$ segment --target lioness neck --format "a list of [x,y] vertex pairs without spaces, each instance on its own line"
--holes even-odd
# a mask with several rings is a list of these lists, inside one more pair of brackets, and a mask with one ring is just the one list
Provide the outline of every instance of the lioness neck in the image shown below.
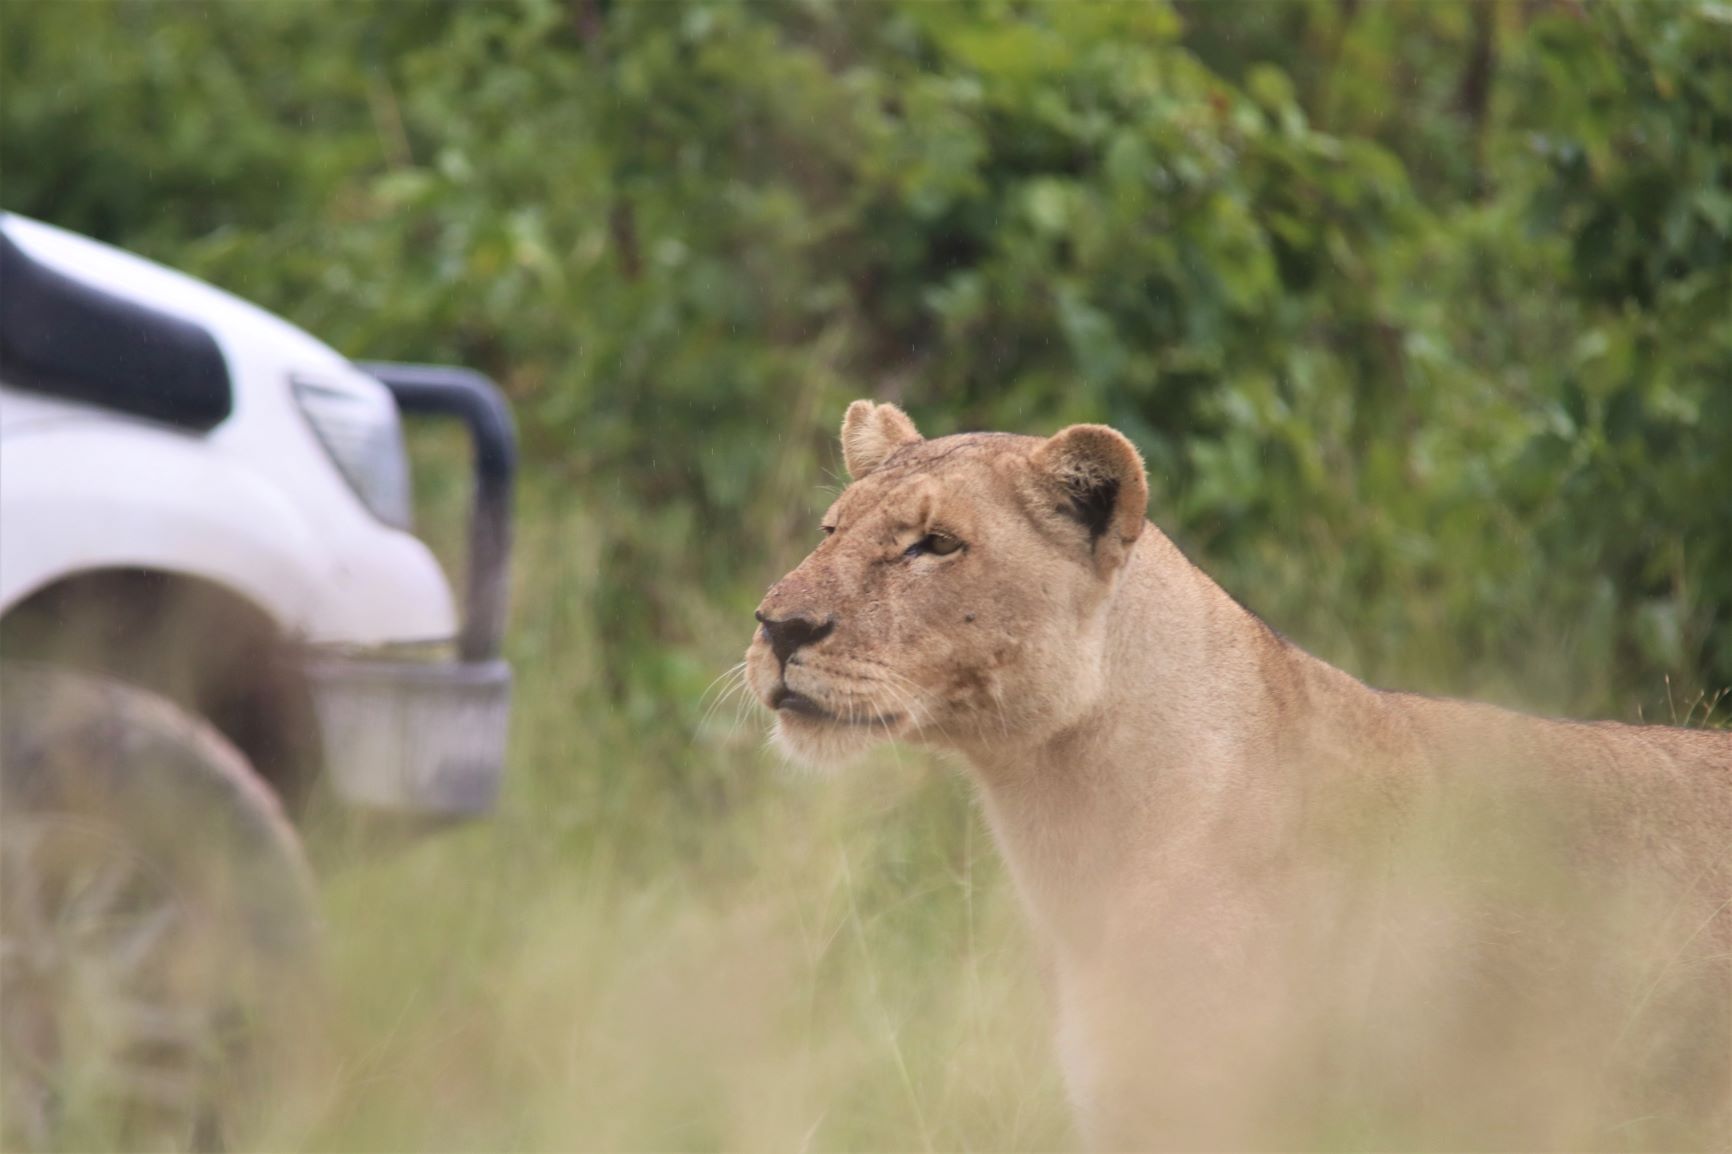
[[1125,889],[1210,870],[1225,885],[1234,871],[1255,872],[1284,852],[1300,820],[1306,772],[1349,773],[1372,760],[1332,739],[1333,732],[1382,733],[1378,765],[1400,765],[1411,743],[1377,692],[1281,639],[1185,558],[1152,524],[1146,528],[1100,614],[1111,627],[1104,634],[1102,691],[1083,714],[1036,740],[970,751],[990,821],[1037,928],[1059,949],[1087,950],[1108,930],[1116,912],[1139,904]]

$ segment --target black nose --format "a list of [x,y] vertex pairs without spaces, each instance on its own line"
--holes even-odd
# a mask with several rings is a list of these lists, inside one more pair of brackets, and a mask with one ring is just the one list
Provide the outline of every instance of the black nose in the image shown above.
[[830,633],[834,626],[834,619],[819,620],[804,616],[795,616],[783,619],[771,619],[760,611],[755,616],[761,624],[766,638],[779,662],[785,665],[789,657],[800,648],[816,643]]

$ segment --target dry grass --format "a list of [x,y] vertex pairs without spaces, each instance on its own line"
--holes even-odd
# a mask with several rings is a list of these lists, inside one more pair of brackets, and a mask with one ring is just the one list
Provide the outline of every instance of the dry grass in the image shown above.
[[[266,1124],[267,1142],[322,1150],[1051,1149],[1076,1145],[1051,1043],[1052,1006],[1010,887],[964,779],[953,768],[910,750],[887,749],[836,778],[791,771],[762,746],[763,717],[714,678],[746,642],[747,612],[694,600],[683,627],[707,640],[666,671],[667,701],[610,706],[592,607],[600,543],[586,515],[543,488],[525,494],[512,654],[519,676],[509,785],[494,819],[384,852],[354,853],[339,831],[316,830],[329,942],[324,1066],[310,1089],[320,1104],[310,1125],[299,1105]],[[1628,890],[1607,903],[1599,880],[1561,868],[1544,844],[1465,800],[1383,857],[1376,984],[1334,964],[1335,895],[1325,893],[1281,980],[1283,1008],[1263,1022],[1248,1002],[1262,1065],[1220,1064],[1203,1111],[1280,1119],[1273,1144],[1286,1148],[1677,1148],[1700,1136],[1639,1115],[1606,1122],[1602,1074],[1616,1066],[1651,1071],[1643,1026],[1697,1005],[1679,994],[1695,971],[1718,965],[1690,912]],[[1601,966],[1542,980],[1549,996],[1521,1001],[1479,978],[1513,959],[1546,963],[1573,942],[1607,948]],[[1178,1085],[1212,1056],[1162,1039],[1148,1054]],[[432,503],[450,513],[463,491],[434,469]],[[456,554],[456,536],[434,532],[443,553]]]
[[[1007,880],[962,776],[926,755],[892,748],[834,778],[791,771],[762,746],[763,717],[711,680],[746,639],[738,621],[705,604],[691,607],[693,633],[716,641],[690,660],[688,702],[662,718],[604,709],[589,598],[595,542],[583,513],[530,494],[522,547],[516,656],[521,677],[510,790],[495,820],[344,869],[328,882],[337,1064],[327,1110],[308,1144],[323,1149],[1048,1149],[1076,1144],[1050,1041],[1051,1004]],[[1599,883],[1562,867],[1532,824],[1466,796],[1385,857],[1378,984],[1360,983],[1355,967],[1291,965],[1286,1008],[1260,1027],[1268,1065],[1217,1081],[1207,1110],[1279,1118],[1278,1146],[1310,1149],[1512,1147],[1640,1149],[1691,1143],[1693,1134],[1639,1115],[1606,1122],[1605,1073],[1645,1061],[1620,1024],[1651,1020],[1688,966],[1707,965],[1675,910],[1636,900],[1603,901]],[[1539,999],[1512,999],[1497,978],[1555,964],[1570,941],[1616,944],[1598,968],[1552,970]],[[1180,1076],[1209,1055],[1156,1045],[1150,1056]],[[1338,911],[1327,894],[1312,925],[1327,928]],[[1340,956],[1320,929],[1311,958]]]
[[[832,779],[789,770],[761,744],[764,719],[714,678],[745,643],[744,615],[694,603],[683,626],[708,641],[671,674],[681,703],[658,713],[607,708],[590,605],[599,545],[586,514],[544,492],[526,494],[514,656],[520,673],[511,785],[495,820],[340,870],[328,883],[336,1061],[326,1112],[307,1143],[321,1149],[1046,1149],[1076,1145],[1051,1043],[1049,998],[1004,872],[961,775],[926,755],[892,748]],[[1639,1149],[1692,1143],[1694,1135],[1640,1116],[1606,1122],[1605,1072],[1646,1061],[1630,1024],[1652,1021],[1689,967],[1711,966],[1675,909],[1637,900],[1603,901],[1599,883],[1572,873],[1505,813],[1497,822],[1470,797],[1383,858],[1380,984],[1363,985],[1349,968],[1291,969],[1293,1004],[1347,1008],[1339,1015],[1284,1013],[1268,1023],[1266,1053],[1331,1055],[1227,1078],[1217,1107],[1283,1119],[1278,1146],[1319,1149],[1551,1146]],[[1570,940],[1615,944],[1597,969],[1555,971],[1548,996],[1522,1001],[1475,976],[1550,963]],[[1206,1057],[1170,1052],[1174,1074]]]
[[590,608],[597,544],[585,514],[533,490],[524,498],[514,648],[518,679],[510,782],[500,812],[490,821],[340,867],[327,881],[335,1068],[323,1117],[305,1143],[319,1149],[1050,1149],[1071,1143],[1067,1111],[1050,1050],[1046,997],[1007,882],[962,779],[935,759],[891,749],[835,779],[790,770],[763,747],[764,719],[713,679],[744,649],[750,615],[699,620],[695,627],[716,641],[688,663],[686,699],[647,719],[605,706]]
[[789,780],[752,756],[738,765],[756,777],[717,800],[653,796],[656,770],[606,755],[571,766],[565,804],[516,796],[496,822],[340,874],[329,885],[339,1068],[332,1107],[311,1144],[332,1149],[1047,1148],[1066,1143],[1065,1110],[1048,1053],[1045,1004],[1005,882],[959,784],[944,772],[887,757],[846,781]]

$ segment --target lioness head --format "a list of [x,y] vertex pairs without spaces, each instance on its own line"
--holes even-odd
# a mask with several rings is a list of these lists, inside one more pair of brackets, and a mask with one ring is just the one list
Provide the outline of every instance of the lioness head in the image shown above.
[[1074,425],[1048,439],[1000,434],[963,434],[926,441],[896,406],[856,400],[847,410],[840,436],[851,483],[820,519],[824,540],[799,566],[772,587],[757,610],[758,630],[747,653],[747,678],[755,694],[776,713],[776,740],[793,756],[812,763],[834,763],[888,738],[910,739],[978,749],[1000,741],[1025,741],[1077,720],[1100,694],[1107,625],[1104,605],[1144,527],[1148,489],[1141,458],[1127,438],[1104,426]]

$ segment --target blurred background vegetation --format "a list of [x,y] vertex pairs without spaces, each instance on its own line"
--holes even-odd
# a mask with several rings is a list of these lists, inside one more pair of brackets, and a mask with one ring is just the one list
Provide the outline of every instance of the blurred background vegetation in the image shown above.
[[1360,4],[712,3],[99,3],[9,3],[0,163],[7,207],[158,257],[287,315],[351,355],[460,361],[496,375],[516,399],[534,478],[595,518],[593,636],[607,655],[597,697],[661,717],[697,696],[711,668],[690,658],[712,623],[694,602],[740,614],[808,537],[840,407],[858,394],[899,400],[931,435],[973,427],[1042,432],[1072,420],[1107,420],[1140,442],[1155,474],[1153,515],[1245,600],[1293,635],[1370,678],[1441,691],[1489,691],[1544,708],[1623,716],[1732,681],[1732,14],[1723,2],[1582,5],[1573,2]]
[[[526,446],[513,653],[522,687],[512,792],[499,822],[338,881],[333,902],[352,1046],[337,1145],[1044,1145],[1063,1138],[1063,1111],[1042,1053],[1039,993],[964,791],[887,755],[851,783],[768,786],[753,721],[704,690],[744,647],[759,593],[806,550],[841,468],[832,440],[844,403],[859,395],[899,401],[929,435],[982,427],[1044,434],[1069,421],[1108,421],[1137,440],[1152,468],[1152,517],[1237,596],[1299,642],[1377,684],[1481,696],[1541,711],[1669,721],[1732,682],[1732,8],[1723,2],[1277,3],[775,2],[138,3],[7,0],[0,52],[0,197],[4,206],[163,260],[282,313],[351,356],[462,362],[493,374],[513,396]],[[460,501],[461,477],[424,444],[423,496],[435,507]],[[669,1005],[707,1007],[681,1027],[644,1025]],[[712,958],[702,977],[670,957]]]

